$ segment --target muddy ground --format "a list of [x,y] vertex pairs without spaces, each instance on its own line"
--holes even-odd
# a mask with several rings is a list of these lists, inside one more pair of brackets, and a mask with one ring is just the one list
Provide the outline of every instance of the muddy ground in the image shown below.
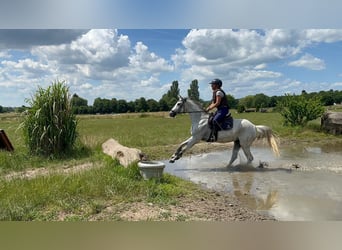
[[228,195],[210,191],[202,190],[191,197],[179,197],[177,201],[177,205],[170,205],[163,207],[155,204],[143,202],[139,202],[118,204],[114,206],[109,206],[100,213],[90,219],[91,220],[106,220],[111,217],[116,220],[133,221],[222,221],[256,221],[275,220],[274,218],[260,214],[243,206],[236,198]]

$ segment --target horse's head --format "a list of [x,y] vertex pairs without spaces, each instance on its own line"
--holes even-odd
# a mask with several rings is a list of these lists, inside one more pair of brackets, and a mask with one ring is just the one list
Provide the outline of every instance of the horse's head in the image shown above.
[[186,102],[187,98],[182,98],[184,97],[179,96],[179,100],[176,103],[171,110],[169,114],[171,118],[172,117],[175,117],[178,113],[185,112],[185,105],[184,105]]

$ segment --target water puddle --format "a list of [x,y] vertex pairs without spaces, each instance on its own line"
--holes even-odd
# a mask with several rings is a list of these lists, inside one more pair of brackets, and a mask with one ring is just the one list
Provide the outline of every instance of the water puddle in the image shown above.
[[292,221],[342,220],[342,150],[330,149],[326,147],[309,147],[301,145],[282,147],[280,159],[274,156],[269,148],[259,147],[252,147],[252,153],[254,157],[253,166],[245,166],[246,159],[241,151],[233,168],[227,169],[226,167],[231,155],[231,150],[213,152],[194,156],[184,157],[172,164],[165,161],[166,166],[165,172],[169,173],[205,186],[208,188],[233,194],[239,198],[244,204],[263,213],[270,214],[279,220]]

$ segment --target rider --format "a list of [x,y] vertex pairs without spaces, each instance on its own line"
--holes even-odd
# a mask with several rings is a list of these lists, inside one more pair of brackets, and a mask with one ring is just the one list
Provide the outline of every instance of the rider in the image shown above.
[[220,129],[221,131],[221,127],[220,124],[228,113],[229,111],[228,103],[225,92],[221,89],[222,85],[222,81],[219,79],[215,79],[210,82],[213,93],[211,104],[206,108],[206,111],[209,111],[215,108],[217,108],[217,110],[214,114],[213,119],[209,120],[209,125],[212,130],[211,134],[208,140],[212,142],[217,140],[217,134]]

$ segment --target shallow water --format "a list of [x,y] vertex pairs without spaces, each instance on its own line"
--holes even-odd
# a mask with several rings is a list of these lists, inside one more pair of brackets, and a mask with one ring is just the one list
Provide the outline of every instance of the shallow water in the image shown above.
[[184,157],[172,164],[165,161],[165,172],[193,181],[214,190],[227,192],[235,195],[246,205],[263,213],[270,214],[279,220],[292,221],[342,220],[342,149],[323,147],[309,147],[302,145],[287,147],[281,147],[281,155],[278,159],[273,155],[270,149],[265,147],[253,147],[251,151],[254,156],[253,166],[247,166],[244,154],[240,152],[234,166],[228,169],[226,167],[231,155],[231,150],[213,152],[194,156]]

